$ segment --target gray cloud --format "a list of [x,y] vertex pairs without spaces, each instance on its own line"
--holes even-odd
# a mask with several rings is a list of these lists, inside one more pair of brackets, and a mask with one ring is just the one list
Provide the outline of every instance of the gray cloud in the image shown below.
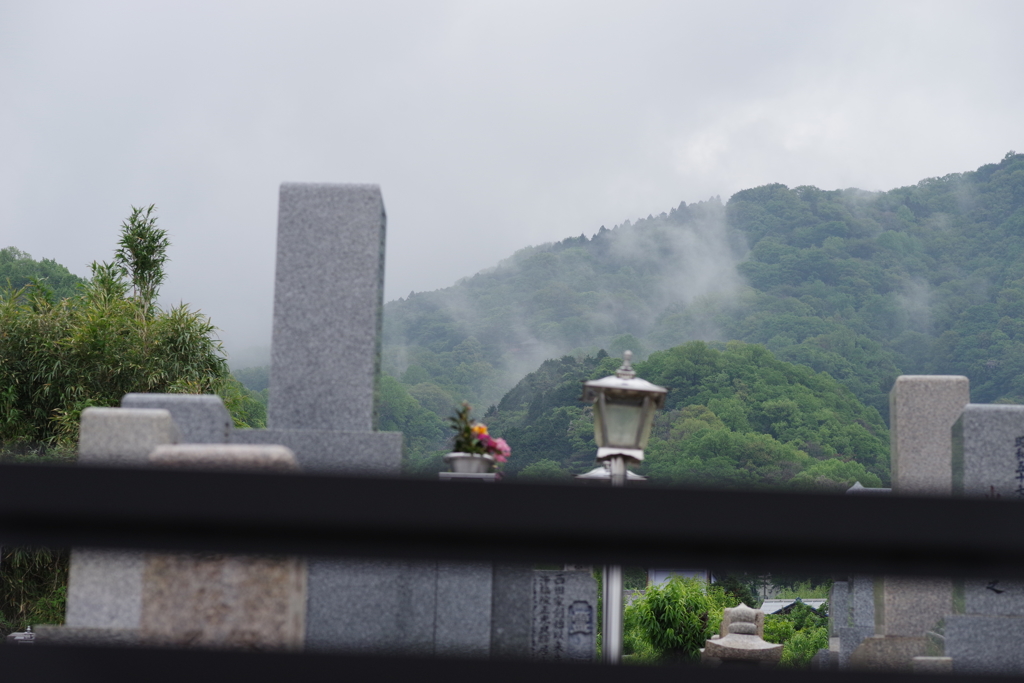
[[232,350],[269,341],[277,187],[281,181],[380,182],[389,215],[387,298],[443,287],[523,248],[689,203],[768,182],[882,190],[996,161],[1009,149],[1024,149],[1019,120],[1024,94],[1017,86],[1024,48],[1018,37],[1024,6],[1014,2],[644,2],[484,2],[6,3],[0,9],[0,241],[61,262],[83,275],[90,260],[110,258],[119,224],[132,204],[156,203],[174,244],[164,302],[188,301],[211,315]]

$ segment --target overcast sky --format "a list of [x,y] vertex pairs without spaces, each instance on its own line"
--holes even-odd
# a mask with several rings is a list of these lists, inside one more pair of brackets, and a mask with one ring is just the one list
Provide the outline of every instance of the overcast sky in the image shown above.
[[209,314],[236,356],[269,344],[278,186],[283,181],[379,183],[388,213],[387,299],[450,285],[528,245],[561,239],[719,195],[771,182],[884,190],[998,161],[1010,149],[1024,151],[1024,1],[747,2],[483,2],[255,2],[53,2],[0,2],[0,246],[15,246],[38,258],[53,258],[84,276],[91,260],[108,260],[129,206],[155,203],[173,244],[162,303],[189,302]]

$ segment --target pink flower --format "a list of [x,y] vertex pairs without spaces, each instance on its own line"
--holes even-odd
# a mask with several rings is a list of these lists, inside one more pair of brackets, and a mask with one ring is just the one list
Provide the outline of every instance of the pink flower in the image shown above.
[[506,459],[511,454],[511,450],[509,446],[506,441],[502,438],[497,438],[494,443],[498,453]]

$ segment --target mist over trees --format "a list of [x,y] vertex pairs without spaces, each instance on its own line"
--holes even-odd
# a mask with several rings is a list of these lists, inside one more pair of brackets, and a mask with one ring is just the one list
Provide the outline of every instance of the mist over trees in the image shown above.
[[[443,419],[461,399],[480,407],[507,405],[506,391],[523,392],[517,381],[549,358],[596,359],[602,349],[617,356],[627,347],[643,356],[693,340],[724,342],[734,340],[763,345],[777,359],[826,373],[879,415],[883,427],[888,419],[888,392],[898,374],[966,374],[972,381],[972,401],[1024,403],[1024,155],[1010,152],[999,162],[881,193],[769,185],[735,193],[724,206],[714,199],[578,237],[522,250],[497,266],[440,291],[413,294],[385,305],[384,368],[423,407]],[[864,454],[842,451],[882,481],[887,480],[885,457],[870,447]],[[534,409],[530,420],[562,420],[567,430],[566,403],[543,414]],[[561,454],[541,459],[570,467]],[[547,463],[537,471],[556,472]],[[516,447],[511,433],[502,435]]]

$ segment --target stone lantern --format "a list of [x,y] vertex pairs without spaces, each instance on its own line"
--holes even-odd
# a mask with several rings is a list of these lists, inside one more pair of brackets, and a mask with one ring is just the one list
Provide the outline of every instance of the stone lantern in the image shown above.
[[[586,481],[609,480],[612,486],[621,487],[629,481],[644,479],[626,470],[628,465],[642,463],[655,412],[664,405],[667,390],[637,377],[631,365],[632,352],[627,350],[623,355],[623,364],[614,375],[584,383],[581,400],[593,403],[595,438],[598,447],[597,468],[576,478]],[[603,623],[602,660],[608,664],[621,664],[623,625],[623,575],[621,565],[606,565],[603,572]]]
[[600,466],[608,465],[612,486],[621,486],[625,484],[628,464],[642,464],[655,412],[664,405],[667,390],[637,377],[631,365],[632,352],[627,350],[624,354],[623,364],[613,375],[584,383],[581,400],[593,403],[595,439],[598,446],[597,461]]

